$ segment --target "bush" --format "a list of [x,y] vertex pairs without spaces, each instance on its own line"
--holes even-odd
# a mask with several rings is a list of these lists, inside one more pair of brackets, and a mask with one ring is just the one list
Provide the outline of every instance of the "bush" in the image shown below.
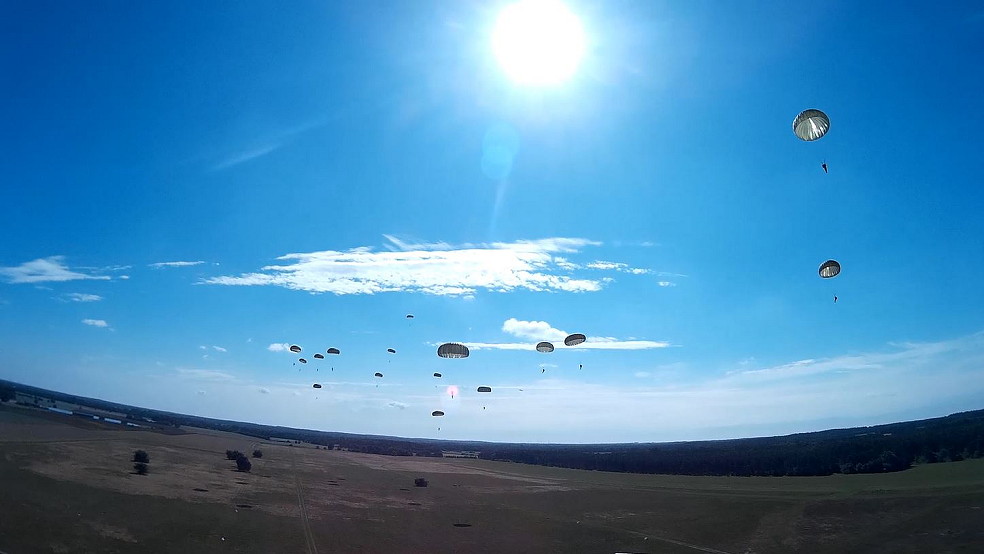
[[140,450],[136,450],[133,455],[132,461],[135,462],[146,464],[150,462],[149,456],[146,451]]
[[241,452],[234,450],[226,450],[226,456],[228,460],[237,460],[239,457],[244,456]]
[[146,463],[136,463],[133,465],[135,472],[139,475],[146,475],[148,472],[148,467]]
[[248,458],[243,455],[239,455],[241,456],[236,459],[237,470],[241,472],[249,472],[251,469],[251,463]]
[[253,451],[253,455],[252,453],[253,458],[262,458],[263,454],[261,450],[257,449]]
[[428,486],[428,482],[426,479],[422,478],[416,478],[414,481],[415,486],[418,487],[426,487]]

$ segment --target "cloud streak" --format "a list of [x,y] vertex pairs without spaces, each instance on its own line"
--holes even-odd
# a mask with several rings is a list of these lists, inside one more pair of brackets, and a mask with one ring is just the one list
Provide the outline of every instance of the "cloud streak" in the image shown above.
[[278,286],[294,290],[341,295],[406,291],[443,296],[468,296],[479,290],[502,292],[521,290],[540,292],[592,292],[600,290],[611,278],[576,278],[567,274],[569,261],[557,254],[576,254],[585,248],[602,244],[588,239],[564,237],[452,246],[446,243],[409,243],[387,235],[386,252],[363,247],[342,251],[331,250],[306,253],[292,253],[276,258],[288,263],[262,267],[260,271],[233,276],[219,276],[203,280],[205,284],[236,286]]
[[5,267],[0,267],[0,275],[5,276],[10,283],[25,283],[58,282],[77,280],[110,280],[110,276],[96,275],[70,270],[64,263],[65,256],[51,256],[23,263],[19,266]]
[[158,269],[170,267],[185,267],[199,265],[206,263],[203,261],[172,261],[170,262],[160,262],[148,264],[148,267]]
[[103,297],[98,295],[93,294],[77,293],[68,293],[62,296],[66,301],[81,302],[94,302],[103,300]]
[[97,319],[90,319],[82,319],[81,322],[86,325],[103,328],[105,328],[109,326],[105,320]]

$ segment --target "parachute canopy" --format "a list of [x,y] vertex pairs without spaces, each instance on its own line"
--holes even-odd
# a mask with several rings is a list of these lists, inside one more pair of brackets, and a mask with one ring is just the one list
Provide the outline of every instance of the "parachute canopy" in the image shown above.
[[837,261],[833,260],[826,260],[819,268],[819,274],[821,278],[831,278],[836,276],[840,273],[841,269],[840,265]]
[[328,348],[326,352],[329,354],[340,354],[340,350],[337,348],[331,347],[333,348]]
[[437,352],[437,356],[444,358],[465,358],[469,356],[469,350],[465,345],[458,343],[446,343],[439,346]]
[[319,353],[315,353],[317,354],[314,354],[313,358],[318,359],[324,359],[324,355]]
[[537,343],[536,347],[536,351],[546,353],[553,352],[555,348],[552,343],[544,341]]
[[412,314],[407,314],[406,317],[408,319],[414,319],[414,315]]
[[477,392],[482,393],[488,393],[492,392],[492,391],[491,387],[487,386],[480,386],[477,388]]
[[313,388],[317,389],[321,389],[323,385],[316,383],[314,385],[313,383]]
[[299,358],[298,362],[306,364],[307,362],[307,360],[303,358]]
[[807,109],[797,115],[793,122],[792,126],[794,134],[803,141],[812,141],[817,140],[825,135],[831,125],[828,117],[824,112],[814,109]]
[[377,372],[373,375],[378,378],[382,378],[383,376],[383,374],[379,372]]
[[437,378],[441,378],[443,374],[436,372],[432,374],[434,375],[433,376]]
[[566,346],[574,346],[585,342],[586,338],[584,334],[576,333],[567,336],[564,341]]
[[446,414],[442,411],[438,410],[432,412],[432,416],[437,417],[443,416]]
[[395,354],[396,352],[396,350],[392,348],[388,348],[387,351],[389,353]]
[[303,350],[302,349],[299,345],[290,345],[289,348],[290,352],[295,353],[299,353]]

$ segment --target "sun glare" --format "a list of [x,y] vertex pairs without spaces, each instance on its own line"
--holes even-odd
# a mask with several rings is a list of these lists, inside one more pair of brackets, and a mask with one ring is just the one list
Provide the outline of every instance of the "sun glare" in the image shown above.
[[492,36],[492,43],[495,54],[504,71],[517,83],[536,86],[554,85],[567,81],[575,72],[585,51],[585,37],[579,18],[558,0],[522,0],[504,8],[499,15]]

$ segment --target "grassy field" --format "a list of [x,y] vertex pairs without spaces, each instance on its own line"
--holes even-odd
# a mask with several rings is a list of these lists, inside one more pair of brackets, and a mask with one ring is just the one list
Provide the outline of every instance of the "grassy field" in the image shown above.
[[[667,476],[603,473],[474,460],[388,457],[275,445],[236,434],[190,429],[185,434],[168,435],[4,406],[0,410],[0,552],[11,554],[42,552],[255,552],[259,553],[398,552],[724,552],[736,554],[775,552],[984,552],[984,460],[928,465],[895,474],[784,478]],[[250,473],[239,473],[223,454],[228,448],[250,453],[255,447],[264,450]],[[130,458],[135,449],[147,450],[151,458],[149,476],[134,475]],[[413,487],[415,477],[428,478],[430,487]]]

